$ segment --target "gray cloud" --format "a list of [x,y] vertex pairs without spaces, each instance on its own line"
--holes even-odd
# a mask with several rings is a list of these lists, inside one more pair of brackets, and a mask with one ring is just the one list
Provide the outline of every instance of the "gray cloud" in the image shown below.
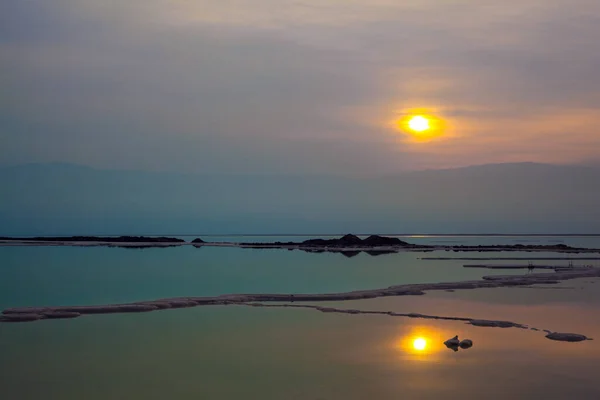
[[[3,3],[0,7],[0,163],[60,160],[109,167],[215,172],[368,173],[432,166],[453,166],[490,161],[520,161],[581,162],[594,158],[592,150],[600,141],[593,127],[600,120],[592,114],[600,104],[600,85],[594,74],[600,67],[600,46],[595,39],[600,35],[600,4],[586,0],[549,2],[530,0],[510,7],[489,1],[417,2],[306,2],[276,10],[270,0],[226,6],[211,2],[173,3],[156,0],[143,2],[39,1]],[[395,138],[387,123],[398,110],[416,104],[435,107],[456,126],[457,136],[419,149]],[[562,128],[544,122],[559,113],[570,119]]]

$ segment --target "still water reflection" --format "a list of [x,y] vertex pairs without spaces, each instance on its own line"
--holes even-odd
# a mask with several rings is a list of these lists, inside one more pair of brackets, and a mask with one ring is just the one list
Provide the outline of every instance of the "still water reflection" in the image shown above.
[[[72,320],[0,325],[0,382],[3,398],[12,399],[218,399],[342,399],[346,400],[414,398],[424,399],[455,398],[559,398],[600,399],[597,367],[600,363],[600,340],[577,343],[553,342],[544,338],[544,333],[517,329],[477,328],[460,322],[423,320],[377,315],[326,314],[306,309],[249,308],[228,306],[173,310],[140,314],[88,316]],[[1,307],[54,304],[92,304],[189,295],[211,295],[232,292],[327,292],[383,287],[393,284],[474,279],[494,271],[478,271],[462,268],[462,261],[428,261],[412,253],[375,257],[360,255],[350,260],[334,254],[185,248],[134,251],[100,248],[0,248],[0,303]],[[576,280],[556,285],[553,290],[514,288],[429,293],[424,296],[388,297],[352,302],[319,303],[325,306],[515,321],[537,327],[583,334],[600,339],[600,319],[596,318],[600,300],[599,282]],[[442,342],[456,335],[473,340],[475,346],[467,351],[449,351]]]
[[407,359],[419,361],[436,361],[440,359],[436,356],[440,351],[445,350],[443,343],[448,337],[453,336],[446,330],[440,327],[436,327],[431,325],[415,325],[410,327],[410,331],[396,340],[395,345],[396,350],[402,352]]
[[[254,398],[267,399],[378,399],[417,398],[421,399],[458,398],[504,399],[509,398],[600,398],[600,386],[597,380],[597,366],[600,361],[600,341],[561,343],[544,339],[544,333],[518,329],[479,328],[454,321],[432,321],[377,315],[354,315],[323,313],[306,309],[283,309],[222,306],[174,310],[144,314],[88,316],[68,321],[48,321],[26,324],[3,324],[0,328],[0,385],[6,398],[15,399],[195,399],[199,398],[222,399]],[[446,298],[429,296],[375,299],[345,305],[353,308],[429,311],[438,314],[455,314],[504,318],[551,327],[566,328],[592,336],[600,337],[600,323],[595,306],[580,303],[524,305],[489,304],[482,300],[493,290],[470,291],[471,300],[459,299],[448,293]],[[455,335],[475,341],[474,349],[455,352],[446,349],[442,342]],[[556,291],[556,298],[563,296],[563,291]]]

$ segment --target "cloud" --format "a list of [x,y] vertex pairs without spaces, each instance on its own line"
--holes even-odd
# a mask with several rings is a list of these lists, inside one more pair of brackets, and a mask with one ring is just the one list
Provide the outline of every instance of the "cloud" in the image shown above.
[[[574,163],[595,159],[600,140],[597,132],[600,82],[594,77],[600,66],[600,45],[593,39],[600,34],[600,5],[590,0],[564,1],[526,0],[510,7],[496,2],[464,0],[456,1],[307,1],[288,3],[270,0],[222,2],[206,1],[107,1],[8,2],[0,6],[0,140],[0,163],[58,160],[128,168],[198,171],[317,173],[370,173],[419,168],[472,164],[476,162],[529,161]],[[404,142],[390,123],[399,111],[413,107],[430,107],[448,120],[448,137],[422,146]]]

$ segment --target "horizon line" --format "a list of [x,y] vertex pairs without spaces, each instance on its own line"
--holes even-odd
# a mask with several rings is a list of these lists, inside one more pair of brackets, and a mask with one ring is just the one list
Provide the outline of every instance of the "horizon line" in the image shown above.
[[[24,236],[26,235],[17,235],[12,237],[62,237],[85,236],[104,236],[108,237],[131,236],[165,237],[170,236],[193,236],[216,237],[230,236],[251,237],[280,236],[341,236],[351,234],[358,236],[380,235],[381,236],[404,236],[415,237],[422,236],[426,237],[431,236],[461,236],[466,237],[471,236],[508,237],[512,236],[529,237],[599,237],[600,233],[349,233],[344,233],[250,233],[200,234],[202,233],[170,234],[165,233],[161,234],[149,233],[139,234],[128,233],[110,234],[105,233],[91,234],[59,234],[55,235],[49,234]],[[12,235],[0,235],[1,236],[9,237]]]

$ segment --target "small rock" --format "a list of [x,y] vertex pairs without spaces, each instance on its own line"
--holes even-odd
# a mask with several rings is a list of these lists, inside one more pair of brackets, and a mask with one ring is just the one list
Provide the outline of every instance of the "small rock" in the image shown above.
[[459,341],[457,334],[456,336],[444,342],[444,346],[445,345],[448,347],[455,346],[459,346],[460,344],[460,339]]
[[467,349],[472,347],[473,345],[473,344],[472,340],[468,339],[465,339],[461,341],[459,345],[462,349]]
[[458,345],[454,345],[446,344],[446,347],[449,349],[454,350],[452,351],[457,352],[459,350],[459,346]]

